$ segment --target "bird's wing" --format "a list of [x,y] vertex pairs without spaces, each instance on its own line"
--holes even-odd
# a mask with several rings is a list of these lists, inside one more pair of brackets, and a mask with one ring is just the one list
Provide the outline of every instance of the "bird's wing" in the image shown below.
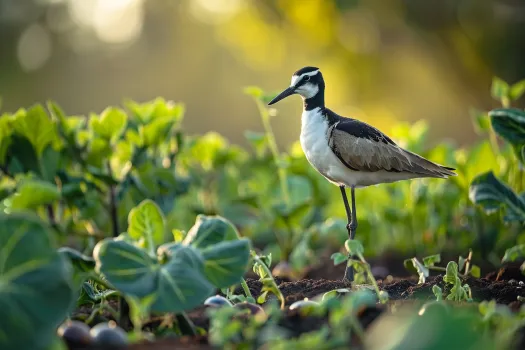
[[328,132],[329,140],[329,146],[342,163],[352,170],[374,172],[382,170],[392,172],[405,172],[417,174],[430,177],[444,177],[456,175],[450,170],[455,170],[434,163],[418,155],[408,151],[400,147],[386,135],[377,129],[363,122],[353,119],[346,118],[335,123]]

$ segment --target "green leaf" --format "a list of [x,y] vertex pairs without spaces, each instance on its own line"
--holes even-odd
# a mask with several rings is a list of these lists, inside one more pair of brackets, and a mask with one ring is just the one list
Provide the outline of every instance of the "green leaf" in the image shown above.
[[472,119],[477,132],[480,133],[488,131],[491,127],[491,121],[489,116],[487,112],[478,110],[473,108],[470,112],[471,119]]
[[509,95],[511,100],[518,100],[525,92],[525,79],[522,80],[516,83],[511,86]]
[[156,260],[151,257],[143,250],[124,241],[118,241],[110,239],[106,239],[99,242],[95,247],[93,251],[93,256],[96,262],[96,270],[104,276],[116,289],[128,294],[140,297],[144,297],[155,292],[157,284],[158,271],[160,267]]
[[150,147],[154,145],[158,145],[164,142],[168,136],[173,127],[176,125],[174,120],[169,116],[164,116],[155,119],[147,124],[140,127],[139,132],[141,138],[141,142],[143,146]]
[[525,112],[522,110],[514,108],[501,108],[499,109],[495,109],[489,112],[492,126],[495,132],[509,143],[515,146],[521,146],[525,144]]
[[69,260],[77,271],[86,272],[90,272],[94,270],[95,266],[95,260],[91,257],[87,256],[76,250],[72,248],[68,247],[62,247],[58,249],[59,253]]
[[201,251],[204,261],[204,273],[208,280],[217,288],[225,288],[240,282],[242,276],[246,273],[250,259],[250,253],[251,245],[248,239],[244,238],[238,240],[222,242],[204,249]]
[[2,114],[4,115],[0,115],[0,164],[4,164],[6,158],[6,154],[10,144],[11,144],[11,140],[12,128],[11,124],[12,120],[11,116],[7,114]]
[[519,259],[524,259],[525,257],[525,244],[520,244],[522,245],[517,245],[506,250],[504,256],[502,260],[502,262],[511,262],[515,261]]
[[469,197],[472,202],[482,207],[487,214],[490,214],[496,211],[503,205],[506,209],[505,221],[525,221],[525,201],[521,198],[508,186],[497,179],[491,171],[480,175],[473,180],[469,190]]
[[251,96],[255,98],[260,98],[264,95],[264,91],[260,88],[255,86],[251,86],[244,88],[244,93]]
[[175,103],[172,101],[167,101],[159,97],[154,100],[143,103],[138,103],[131,100],[126,100],[125,103],[126,107],[131,111],[133,118],[141,124],[147,124],[158,118],[169,117],[173,122],[180,123],[184,115],[185,109],[184,105],[180,103]]
[[361,242],[357,240],[352,240],[348,239],[345,243],[345,247],[346,249],[350,255],[356,255],[358,256],[363,254],[364,252],[364,248]]
[[480,278],[481,274],[481,272],[480,267],[476,265],[472,265],[470,270],[470,274],[474,277],[476,278]]
[[207,247],[221,242],[227,240],[235,240],[240,238],[238,231],[231,222],[224,218],[219,216],[207,216],[201,214],[197,216],[195,224],[188,232],[183,242],[184,245],[191,245],[197,248],[203,249]]
[[425,267],[428,267],[433,266],[437,263],[441,262],[441,258],[440,254],[434,254],[436,255],[431,255],[423,258],[423,263]]
[[494,77],[492,81],[491,90],[491,96],[495,99],[499,101],[508,97],[509,95],[509,86],[506,82],[501,79],[497,77]]
[[446,269],[446,273],[443,278],[444,282],[451,284],[455,284],[457,279],[458,279],[458,266],[456,262],[452,261],[450,261],[447,265]]
[[416,270],[419,276],[419,280],[418,283],[420,284],[425,283],[426,279],[429,275],[429,269],[424,265],[416,258],[415,257],[407,261],[411,262],[413,266]]
[[0,307],[2,315],[0,319],[0,349],[45,349],[50,345],[60,323],[64,320],[74,304],[74,294],[71,282],[72,272],[71,264],[56,252],[50,230],[36,216],[21,214],[12,214],[10,215],[0,215]]
[[128,217],[128,232],[131,238],[144,243],[146,247],[150,248],[150,250],[154,249],[159,245],[163,243],[165,239],[165,222],[164,217],[160,209],[155,202],[148,199],[143,201],[136,207],[131,210]]
[[167,257],[167,262],[161,264],[142,250],[124,241],[119,241],[107,239],[96,244],[93,255],[96,261],[96,268],[115,288],[127,295],[143,299],[155,294],[155,301],[152,307],[152,311],[161,312],[180,312],[194,308],[203,302],[214,290],[213,286],[207,281],[202,272],[204,268],[203,258],[195,248],[181,245],[174,245],[167,249],[162,250],[163,257]]
[[9,210],[28,209],[34,210],[43,205],[50,204],[54,202],[60,198],[60,192],[56,186],[47,182],[39,180],[28,179],[21,182],[16,193],[5,199],[3,203]]
[[12,124],[13,127],[18,134],[26,138],[32,145],[38,157],[40,157],[46,147],[54,142],[58,141],[58,136],[55,125],[50,119],[44,109],[41,105],[36,105],[27,111],[21,110],[15,114]]
[[443,299],[443,295],[442,290],[438,285],[434,285],[432,288],[432,291],[435,296],[437,301],[441,301]]
[[124,131],[127,124],[127,117],[126,113],[122,110],[118,108],[113,107],[109,107],[102,111],[99,117],[92,115],[89,121],[89,125],[95,134],[109,142],[114,143],[121,136]]
[[55,177],[60,169],[60,165],[61,157],[60,153],[54,149],[50,146],[47,146],[44,150],[42,155],[39,161],[40,169],[40,173],[43,179],[49,182],[54,183],[55,181]]
[[215,289],[205,277],[202,273],[203,265],[202,257],[195,248],[186,246],[180,246],[180,248],[175,250],[171,250],[171,255],[168,263],[164,264],[158,272],[158,284],[156,292],[156,300],[152,307],[152,311],[163,312],[179,312],[191,309],[200,305]]
[[334,265],[338,265],[348,260],[348,256],[339,252],[337,252],[331,255],[331,259],[334,261]]

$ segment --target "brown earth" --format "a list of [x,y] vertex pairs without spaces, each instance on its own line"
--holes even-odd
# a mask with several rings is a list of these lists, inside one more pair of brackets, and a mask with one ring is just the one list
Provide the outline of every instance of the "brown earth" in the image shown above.
[[[482,278],[467,277],[462,283],[468,283],[472,291],[472,296],[475,301],[490,300],[494,299],[499,303],[508,305],[512,310],[517,311],[521,305],[518,296],[525,297],[525,276],[520,272],[518,264],[508,264],[495,271],[488,273]],[[344,267],[338,266],[326,269],[331,266],[328,262],[323,269],[315,268],[308,272],[305,279],[294,281],[276,278],[277,283],[286,300],[286,306],[305,298],[311,299],[324,293],[335,289],[350,287],[347,283],[337,280],[315,278],[320,274],[332,276],[342,276]],[[430,276],[425,283],[418,285],[417,277],[411,276],[404,278],[388,278],[378,281],[379,287],[388,292],[391,300],[389,304],[412,302],[416,300],[425,301],[435,299],[431,289],[435,285],[439,285],[444,291],[443,274]],[[129,350],[196,349],[212,349],[205,336],[167,339],[161,339],[151,343],[145,342],[129,346]],[[327,320],[316,317],[305,317],[293,310],[287,310],[281,325],[297,336],[303,333],[319,329]],[[386,308],[379,306],[363,310],[359,316],[362,324],[366,329]],[[197,327],[208,328],[209,322],[203,305],[187,314]],[[251,292],[254,297],[260,296],[262,284],[256,279],[248,278],[247,283]],[[75,313],[74,318],[83,319],[91,312],[89,308],[83,307]],[[94,323],[107,321],[108,317],[104,314],[95,319]],[[379,269],[375,269],[379,272],[390,272]],[[243,291],[238,290],[239,295]]]

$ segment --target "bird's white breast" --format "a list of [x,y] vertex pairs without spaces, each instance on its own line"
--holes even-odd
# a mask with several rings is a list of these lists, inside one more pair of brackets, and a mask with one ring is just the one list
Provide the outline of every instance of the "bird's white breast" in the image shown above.
[[334,172],[333,170],[343,165],[330,148],[328,144],[328,137],[327,132],[329,125],[327,120],[322,116],[320,107],[308,111],[307,110],[303,111],[302,117],[302,121],[300,138],[300,142],[307,159],[312,166],[324,176],[328,178],[330,181],[340,183],[337,179],[331,177],[330,174]]

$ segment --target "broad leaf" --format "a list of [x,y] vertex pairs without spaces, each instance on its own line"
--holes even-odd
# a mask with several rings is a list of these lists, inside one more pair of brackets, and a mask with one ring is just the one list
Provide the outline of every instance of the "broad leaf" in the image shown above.
[[89,122],[90,127],[94,133],[107,141],[113,143],[121,136],[126,126],[127,122],[127,116],[125,112],[121,109],[112,107],[108,107],[103,111],[99,117],[92,115]]
[[72,271],[70,263],[57,252],[47,227],[43,225],[39,219],[31,215],[13,214],[8,216],[0,215],[0,307],[2,315],[0,319],[0,349],[46,349],[49,345],[56,333],[56,328],[65,318],[73,305],[74,295],[71,280]]
[[11,116],[7,114],[3,114],[5,115],[0,115],[0,164],[4,164],[7,151],[11,142],[12,127],[11,124]]
[[418,259],[414,257],[414,258],[406,260],[405,262],[405,266],[408,267],[407,265],[411,263],[412,265],[415,269],[419,276],[419,280],[418,283],[420,284],[425,283],[426,279],[429,275],[429,270],[426,265],[422,264]]
[[511,262],[515,261],[519,259],[524,259],[525,257],[525,244],[520,244],[522,245],[517,245],[506,250],[503,259],[502,257],[502,262]]
[[491,96],[495,99],[499,101],[500,101],[508,97],[509,93],[509,87],[508,83],[497,77],[494,77],[492,81],[491,90]]
[[348,256],[339,252],[338,252],[331,254],[331,258],[334,262],[334,265],[338,265],[348,260]]
[[36,209],[40,206],[52,203],[60,198],[60,192],[56,186],[47,182],[37,180],[29,179],[24,181],[19,185],[17,192],[4,200],[4,204],[9,210],[26,209]]
[[525,221],[525,201],[521,198],[508,186],[497,179],[491,171],[486,173],[482,174],[475,178],[470,187],[469,192],[469,197],[472,202],[482,207],[487,214],[493,213],[503,206],[506,208],[505,221]]
[[441,261],[441,257],[440,254],[437,254],[429,256],[423,258],[423,262],[424,266],[428,267],[433,266]]
[[250,251],[251,245],[249,240],[246,238],[232,241],[225,241],[206,248],[201,251],[204,261],[204,272],[208,280],[217,288],[225,288],[240,282],[242,276],[246,273],[250,259]]
[[495,132],[508,142],[515,146],[520,146],[525,144],[525,112],[522,110],[514,108],[502,108],[490,111],[489,114],[492,126]]
[[140,297],[144,297],[156,291],[158,274],[160,267],[156,260],[151,257],[143,250],[124,241],[118,241],[110,239],[106,239],[99,242],[95,247],[93,253],[96,263],[96,270],[100,273],[117,289],[124,293]]
[[176,125],[172,117],[168,116],[163,116],[158,118],[157,118],[145,125],[141,126],[139,130],[141,138],[141,144],[144,146],[152,146],[157,145],[164,142],[172,128]]
[[128,217],[128,232],[131,238],[140,241],[152,250],[153,250],[159,245],[163,243],[165,238],[165,228],[164,217],[160,209],[155,202],[148,199],[143,201],[136,207],[131,210]]
[[364,250],[364,248],[361,242],[357,240],[352,240],[348,239],[345,243],[345,247],[346,249],[350,255],[358,255],[363,254]]
[[212,294],[214,288],[202,273],[203,265],[203,260],[197,250],[191,247],[181,246],[175,250],[171,250],[170,258],[168,263],[164,264],[158,272],[158,283],[156,293],[156,299],[152,307],[152,311],[165,312],[179,312],[191,309],[201,304],[206,298]]
[[525,92],[525,79],[522,80],[516,83],[511,86],[509,95],[510,95],[511,100],[518,100]]
[[451,284],[455,284],[457,282],[458,276],[458,266],[456,262],[452,261],[450,261],[447,265],[446,269],[446,273],[443,277],[444,282]]
[[191,245],[195,247],[203,249],[209,246],[225,241],[239,239],[239,234],[235,227],[225,218],[218,216],[212,216],[198,215],[195,224],[188,232],[183,242],[184,245]]
[[155,295],[155,301],[152,307],[152,311],[165,312],[179,312],[191,309],[202,303],[214,290],[213,286],[208,282],[203,273],[204,263],[201,255],[195,248],[181,245],[174,245],[159,252],[162,258],[167,258],[167,261],[162,264],[142,250],[124,241],[117,241],[108,239],[98,243],[94,250],[94,257],[96,261],[97,270],[118,290],[127,295],[143,299]]
[[26,111],[22,110],[15,114],[12,124],[13,127],[18,134],[26,138],[32,145],[38,157],[40,157],[47,146],[58,140],[58,136],[55,125],[50,119],[43,107],[41,105],[37,105]]

